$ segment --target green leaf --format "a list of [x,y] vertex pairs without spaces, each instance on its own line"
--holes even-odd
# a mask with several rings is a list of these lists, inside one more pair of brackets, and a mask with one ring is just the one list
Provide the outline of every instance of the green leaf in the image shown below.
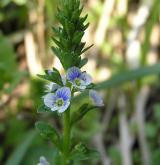
[[[58,70],[55,68],[53,68],[53,71],[52,76],[54,80],[55,78],[55,81],[59,82],[56,84],[60,84],[63,85],[62,79],[60,74]],[[57,81],[56,79],[57,77]]]
[[118,147],[116,146],[110,146],[112,147],[108,147],[108,155],[110,155],[110,159],[111,159],[113,164],[117,165],[121,165],[121,154]]
[[140,55],[141,59],[140,58],[141,65],[143,65],[147,63],[147,57],[148,57],[147,55],[150,49],[150,40],[152,33],[153,28],[157,22],[158,19],[160,14],[160,1],[158,0],[154,0],[153,5],[150,12],[150,16],[144,27],[145,33],[144,32],[145,36],[143,44],[142,42],[141,57]]
[[62,55],[60,49],[55,47],[51,47],[52,50],[59,59],[61,62]]
[[[26,72],[19,72],[17,67],[16,54],[15,54],[13,46],[9,40],[4,36],[0,33],[0,67],[1,78],[0,83],[0,92],[2,89],[2,91],[7,93],[11,93],[20,82],[22,79],[22,78],[26,76]],[[6,87],[5,84],[8,84]]]
[[88,14],[85,15],[85,16],[80,19],[81,23],[84,23],[86,20],[88,16]]
[[33,140],[36,137],[37,133],[33,130],[31,131],[29,131],[26,135],[22,142],[15,148],[15,150],[9,158],[5,164],[6,165],[18,165],[23,164],[22,162],[23,158],[25,155]]
[[87,23],[82,29],[85,31],[88,27],[89,27],[90,23]]
[[94,89],[96,85],[97,84],[91,83],[92,84],[88,85],[86,89]]
[[42,105],[38,107],[37,112],[38,113],[47,113],[51,112],[51,110],[43,104]]
[[79,43],[81,40],[84,34],[84,32],[76,31],[74,35],[74,37],[72,41],[75,43]]
[[81,120],[89,111],[94,109],[98,107],[93,106],[89,106],[89,104],[83,104],[77,111],[73,112],[72,116],[71,117],[71,125],[73,125],[77,122]]
[[84,144],[80,143],[81,144],[76,145],[74,149],[71,153],[71,158],[69,159],[76,161],[81,160],[94,159],[98,159],[100,155],[99,152],[98,152],[95,150],[87,148]]
[[82,50],[81,54],[82,54],[91,48],[93,45],[89,46],[83,50]]
[[81,13],[83,9],[82,7],[80,10],[78,9],[74,11],[73,11],[71,19],[73,20],[80,16]]
[[154,64],[156,65],[143,67],[137,69],[126,71],[124,71],[113,76],[108,80],[105,81],[96,85],[96,89],[101,89],[110,88],[115,86],[119,86],[121,84],[126,82],[131,81],[137,80],[146,76],[154,75],[155,74],[159,74],[160,72],[160,64]]
[[25,5],[27,1],[28,0],[11,0],[14,2],[18,5]]
[[61,34],[58,28],[52,27],[52,29],[56,36],[60,35]]
[[153,150],[152,151],[152,156],[151,159],[152,157],[151,165],[159,165],[160,159],[160,151],[158,147]]
[[60,139],[58,134],[56,130],[50,125],[44,122],[38,121],[40,122],[36,122],[35,127],[36,125],[36,128],[40,133],[41,136],[46,139],[50,140],[54,143],[56,147],[60,149],[61,148],[60,145]]
[[154,115],[158,123],[159,123],[160,119],[160,104],[156,104],[154,107]]
[[48,70],[45,70],[46,75],[45,73],[45,75],[40,75],[38,74],[37,76],[44,79],[51,81],[61,86],[63,86],[63,84],[61,76],[59,72],[56,68],[53,68],[53,72],[50,74],[48,74]]
[[151,138],[155,138],[158,130],[157,125],[156,125],[152,123],[147,123],[145,129],[147,137]]
[[[159,64],[154,64],[156,65],[142,67],[137,69],[124,71],[112,76],[111,78],[95,85],[94,89],[101,90],[111,88],[118,86],[119,86],[124,83],[126,83],[130,81],[134,81],[147,76],[159,74],[160,72],[160,64],[158,63]],[[80,99],[80,98],[84,98],[88,94],[87,91],[79,95],[74,98],[73,101],[76,101]]]
[[88,60],[88,58],[85,58],[81,60],[79,66],[79,68],[81,68],[85,65],[87,64]]
[[52,37],[52,39],[57,46],[61,48],[61,46],[62,46],[60,41],[59,41],[54,37]]

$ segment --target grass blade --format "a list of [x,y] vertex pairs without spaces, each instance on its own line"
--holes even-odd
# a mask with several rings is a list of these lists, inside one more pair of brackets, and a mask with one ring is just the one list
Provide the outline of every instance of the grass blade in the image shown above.
[[6,165],[20,165],[22,160],[23,160],[24,156],[32,142],[35,137],[37,133],[36,131],[32,130],[33,131],[29,131],[26,135],[22,142],[23,143],[21,143],[17,146],[15,150],[11,155],[5,164]]

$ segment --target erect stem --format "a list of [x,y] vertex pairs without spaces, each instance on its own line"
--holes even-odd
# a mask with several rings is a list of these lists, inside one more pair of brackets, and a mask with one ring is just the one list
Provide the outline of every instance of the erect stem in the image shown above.
[[68,157],[69,157],[70,147],[70,129],[71,131],[70,122],[70,108],[69,108],[64,112],[63,121],[64,128],[63,143],[63,165],[67,165]]

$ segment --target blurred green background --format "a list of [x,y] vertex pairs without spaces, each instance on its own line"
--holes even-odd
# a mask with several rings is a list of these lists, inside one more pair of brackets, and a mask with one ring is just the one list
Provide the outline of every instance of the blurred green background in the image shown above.
[[[97,88],[103,96],[106,106],[99,110],[89,112],[85,118],[74,127],[73,134],[76,141],[82,140],[91,147],[95,148],[100,152],[101,158],[81,162],[77,161],[76,165],[149,165],[160,165],[160,57],[160,0],[83,0],[84,8],[83,14],[89,13],[88,21],[90,22],[90,26],[83,39],[88,45],[95,44],[85,55],[89,58],[89,62],[83,69],[90,73],[97,84]],[[56,11],[59,1],[57,0],[0,0],[0,106],[0,164],[5,165],[34,165],[38,163],[39,157],[43,155],[54,165],[54,157],[57,151],[51,143],[41,138],[34,128],[35,121],[40,120],[49,121],[61,132],[61,117],[51,113],[45,115],[37,114],[37,107],[41,104],[46,82],[42,81],[35,76],[42,73],[44,68],[55,67],[63,72],[62,67],[57,59],[50,50],[50,46],[53,45],[50,37],[54,35],[50,27],[59,25],[56,19]],[[83,102],[89,102],[88,98],[80,96],[74,100],[73,110]]]

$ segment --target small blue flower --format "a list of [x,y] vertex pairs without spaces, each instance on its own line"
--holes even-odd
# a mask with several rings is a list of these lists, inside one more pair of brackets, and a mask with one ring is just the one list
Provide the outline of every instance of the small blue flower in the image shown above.
[[89,95],[94,104],[99,107],[104,106],[103,100],[99,94],[94,90],[90,90],[89,93]]
[[39,161],[38,165],[51,165],[49,163],[44,156],[41,156],[40,159],[40,163]]
[[56,110],[60,113],[64,112],[69,106],[70,104],[71,93],[70,88],[66,87],[61,87],[63,88],[59,88],[55,93],[49,93],[43,97],[44,99],[44,104],[48,107],[53,111],[57,111]]
[[48,72],[48,75],[52,75],[53,71],[50,69],[46,72]]
[[81,70],[77,67],[72,67],[68,69],[67,72],[67,77],[68,81],[70,81],[74,87],[75,87],[81,90],[85,89],[87,85],[88,86],[90,83],[91,85],[92,80],[91,76],[85,72],[81,72]]

